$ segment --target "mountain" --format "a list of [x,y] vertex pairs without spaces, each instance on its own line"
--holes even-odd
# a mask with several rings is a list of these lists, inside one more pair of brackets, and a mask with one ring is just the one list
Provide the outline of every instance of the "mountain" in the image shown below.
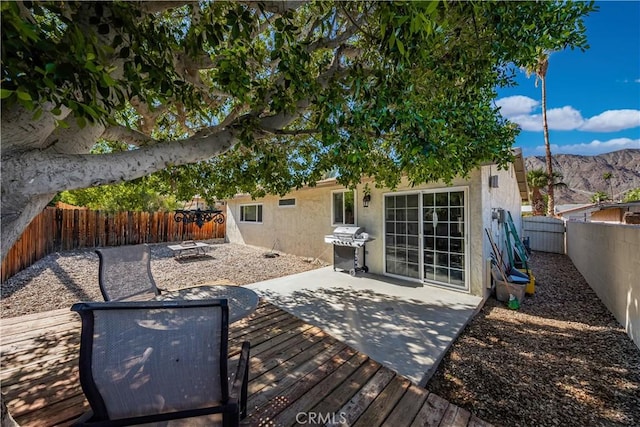
[[[609,195],[613,192],[614,201],[620,200],[628,190],[640,187],[640,149],[627,149],[593,156],[563,154],[553,155],[553,170],[563,174],[562,182],[567,183],[567,188],[558,187],[555,192],[556,200],[555,205],[577,203],[590,203],[591,196],[599,190]],[[532,156],[525,158],[526,171],[541,169],[546,170],[545,156]],[[603,179],[604,173],[612,173],[611,190],[608,182]]]

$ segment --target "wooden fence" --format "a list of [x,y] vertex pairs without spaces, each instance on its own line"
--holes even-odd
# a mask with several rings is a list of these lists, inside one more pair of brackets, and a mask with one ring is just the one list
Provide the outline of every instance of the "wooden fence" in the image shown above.
[[531,249],[537,251],[556,253],[562,254],[566,253],[565,239],[565,226],[563,220],[544,216],[523,217],[523,238],[529,238],[529,244]]
[[209,222],[199,228],[194,224],[185,225],[174,221],[174,212],[128,212],[110,213],[99,211],[61,209],[48,207],[33,220],[7,254],[1,266],[1,280],[3,281],[50,253],[71,249],[167,242],[221,238],[225,237],[226,223],[220,224]]

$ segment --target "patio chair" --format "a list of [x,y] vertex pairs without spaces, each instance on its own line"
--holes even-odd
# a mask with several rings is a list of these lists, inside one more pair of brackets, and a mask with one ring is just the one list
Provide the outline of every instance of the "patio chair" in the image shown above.
[[71,309],[80,314],[82,322],[79,362],[79,375],[82,389],[92,409],[77,420],[74,425],[133,425],[147,423],[163,423],[158,425],[208,426],[212,425],[235,426],[246,416],[249,349],[249,342],[243,343],[235,378],[230,389],[228,375],[228,308],[226,299],[193,301],[153,301],[85,302],[74,304]]
[[100,261],[99,272],[99,284],[101,292],[105,301],[114,301],[131,299],[136,300],[151,299],[162,291],[157,287],[152,275],[150,267],[150,251],[147,244],[137,245],[103,248],[95,249]]

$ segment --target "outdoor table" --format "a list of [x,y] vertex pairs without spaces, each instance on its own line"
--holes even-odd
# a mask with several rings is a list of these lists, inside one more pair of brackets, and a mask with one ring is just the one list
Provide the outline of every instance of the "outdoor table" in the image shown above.
[[154,297],[154,300],[162,301],[181,300],[216,299],[227,299],[229,310],[229,324],[237,321],[249,315],[257,308],[259,301],[259,295],[252,290],[241,286],[217,285],[202,285],[171,291],[165,291],[160,295]]
[[168,248],[173,251],[174,256],[177,258],[181,258],[184,252],[192,252],[196,256],[204,256],[208,253],[204,250],[212,247],[213,245],[201,242],[185,241],[180,244],[174,245],[168,245]]

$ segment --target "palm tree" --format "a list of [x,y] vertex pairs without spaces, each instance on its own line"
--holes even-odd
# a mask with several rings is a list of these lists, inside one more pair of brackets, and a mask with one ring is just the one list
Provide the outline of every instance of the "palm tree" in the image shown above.
[[603,179],[609,183],[610,195],[610,200],[613,200],[613,196],[611,180],[612,176],[613,176],[611,172],[605,172],[607,173],[603,173]]
[[561,187],[566,187],[565,183],[561,182],[563,175],[558,172],[554,172],[552,177],[550,180],[548,174],[542,169],[537,169],[531,170],[527,173],[527,182],[531,191],[532,209],[532,214],[539,216],[545,214],[545,200],[540,190],[551,183],[552,188]]
[[544,215],[544,210],[545,206],[544,199],[540,191],[540,189],[547,185],[547,176],[543,169],[538,169],[534,170],[530,170],[527,174],[527,182],[531,192],[532,214],[536,216]]
[[549,53],[540,50],[537,61],[532,67],[526,69],[527,75],[536,74],[536,80],[535,84],[537,88],[539,80],[541,83],[541,88],[542,98],[541,102],[543,125],[543,130],[546,154],[546,174],[548,179],[547,186],[547,193],[548,197],[547,212],[548,216],[553,216],[555,212],[555,208],[554,187],[556,186],[554,182],[555,175],[553,171],[551,150],[550,146],[547,116],[546,83],[546,76],[548,67]]

